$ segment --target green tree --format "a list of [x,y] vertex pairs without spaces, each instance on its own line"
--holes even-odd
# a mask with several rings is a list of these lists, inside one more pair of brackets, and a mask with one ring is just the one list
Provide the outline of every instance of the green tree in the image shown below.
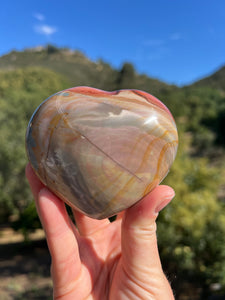
[[20,217],[32,199],[24,173],[27,161],[25,149],[25,134],[29,119],[36,108],[45,98],[54,93],[67,87],[67,83],[60,75],[48,70],[37,68],[30,68],[11,72],[4,72],[0,73],[0,136],[1,143],[0,152],[0,216],[2,221],[6,220],[13,214]]
[[120,89],[132,89],[137,88],[136,85],[136,75],[135,70],[132,64],[128,63],[124,63],[118,75],[117,84],[117,88]]
[[221,267],[221,262],[225,260],[225,209],[224,205],[217,197],[217,193],[225,174],[223,168],[210,167],[209,162],[206,158],[194,158],[189,156],[190,142],[190,137],[184,134],[180,134],[180,146],[176,160],[171,170],[164,183],[171,185],[175,189],[176,195],[171,204],[160,214],[158,225],[159,246],[162,259],[166,268],[170,274],[176,274],[177,279],[174,283],[177,293],[179,288],[183,289],[182,282],[188,281],[198,283],[199,287],[208,287],[212,283],[218,282],[225,287],[225,268]]

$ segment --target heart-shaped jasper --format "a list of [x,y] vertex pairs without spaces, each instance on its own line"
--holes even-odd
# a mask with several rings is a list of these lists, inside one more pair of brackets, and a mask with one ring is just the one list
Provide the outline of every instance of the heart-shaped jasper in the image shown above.
[[29,122],[26,138],[26,145],[28,157],[36,174],[47,187],[68,204],[74,208],[93,218],[102,219],[113,215],[129,207],[138,201],[160,183],[167,174],[174,160],[177,151],[178,141],[177,129],[172,115],[163,103],[150,94],[136,90],[123,90],[112,92],[108,92],[88,87],[76,87],[59,92],[45,100],[37,109]]

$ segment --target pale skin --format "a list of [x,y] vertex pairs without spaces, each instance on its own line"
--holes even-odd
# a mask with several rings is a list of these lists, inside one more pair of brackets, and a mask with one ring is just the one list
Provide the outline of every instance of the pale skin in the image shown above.
[[66,211],[65,204],[46,188],[35,175],[29,163],[25,172],[33,194],[40,219],[45,232],[48,245],[52,260],[51,271],[54,299],[67,300],[82,300],[86,299],[103,300],[131,300],[135,299],[148,300],[170,300],[174,299],[170,285],[162,269],[157,243],[156,230],[156,220],[159,211],[169,203],[175,195],[171,187],[161,185],[157,187],[147,196],[130,208],[118,215],[116,221],[110,223],[108,219],[96,220],[90,218],[75,210],[73,212],[77,227],[73,224]]

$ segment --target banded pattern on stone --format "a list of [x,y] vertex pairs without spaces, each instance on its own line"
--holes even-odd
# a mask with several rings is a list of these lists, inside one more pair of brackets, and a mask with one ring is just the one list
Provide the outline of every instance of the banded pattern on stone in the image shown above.
[[176,156],[178,141],[177,129],[173,118],[167,107],[154,96],[138,90],[123,90],[112,92],[103,91],[88,87],[76,87],[59,92],[45,100],[37,109],[33,115],[28,126],[26,138],[26,144],[28,157],[35,172],[43,183],[47,186],[58,196],[71,206],[91,217],[100,219],[114,215],[132,205],[138,201],[160,183],[167,174]]

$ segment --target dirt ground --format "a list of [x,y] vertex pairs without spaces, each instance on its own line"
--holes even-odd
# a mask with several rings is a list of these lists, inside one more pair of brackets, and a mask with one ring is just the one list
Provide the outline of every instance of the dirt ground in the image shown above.
[[[0,300],[23,300],[27,299],[31,300],[36,299],[45,300],[52,299],[52,284],[50,276],[50,265],[51,261],[44,235],[43,230],[37,230],[34,234],[30,235],[31,243],[24,243],[22,235],[14,232],[10,227],[0,227]],[[187,283],[187,287],[184,283],[181,289],[181,294],[176,295],[176,300],[199,300],[200,296],[201,290],[195,288]],[[204,300],[225,300],[225,295],[215,296],[204,298]]]
[[50,276],[50,258],[45,240],[43,231],[39,230],[31,236],[31,242],[27,244],[23,244],[23,237],[9,228],[0,228],[0,300],[10,300],[14,299],[18,300],[27,299],[52,299],[52,284]]

